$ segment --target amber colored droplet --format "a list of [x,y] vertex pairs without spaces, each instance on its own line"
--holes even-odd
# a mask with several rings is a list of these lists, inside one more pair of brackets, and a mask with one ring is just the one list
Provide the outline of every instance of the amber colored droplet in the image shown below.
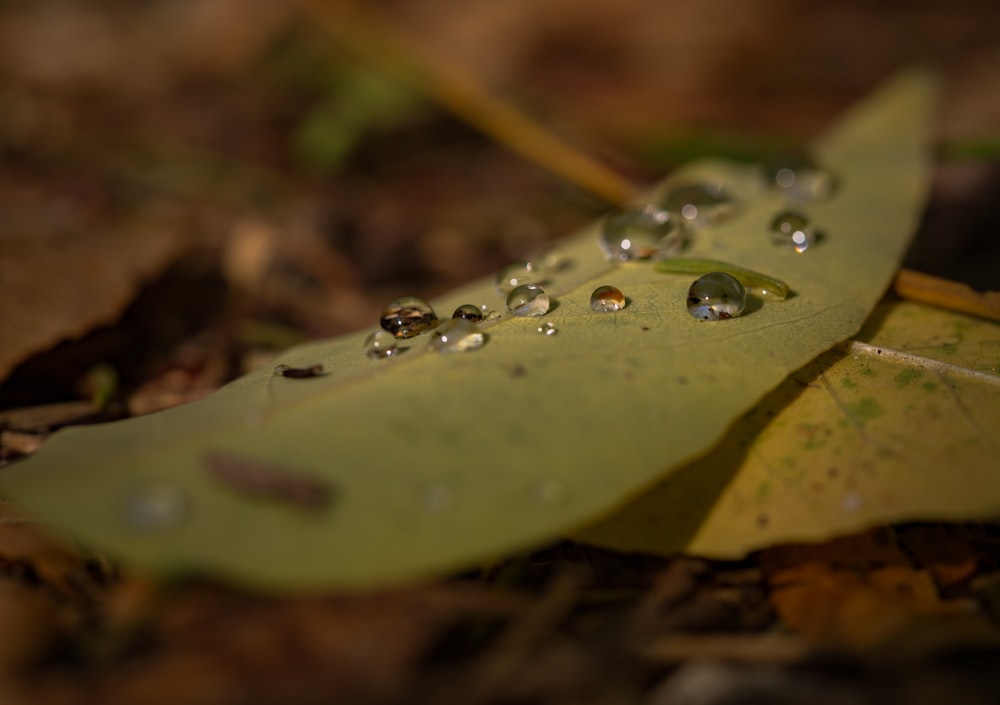
[[590,299],[591,309],[596,312],[616,312],[622,309],[626,306],[626,300],[624,295],[618,288],[609,285],[605,285],[596,288],[593,292]]

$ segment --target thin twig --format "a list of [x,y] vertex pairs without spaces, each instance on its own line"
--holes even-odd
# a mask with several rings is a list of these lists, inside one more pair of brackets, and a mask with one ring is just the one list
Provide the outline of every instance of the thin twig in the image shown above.
[[893,286],[894,290],[900,297],[1000,322],[1000,292],[977,292],[965,284],[902,268],[897,274]]
[[478,129],[535,163],[613,204],[624,204],[636,195],[636,189],[629,181],[563,141],[505,101],[490,93],[459,66],[433,55],[408,37],[373,7],[349,0],[297,0],[305,11],[343,46],[408,83]]
[[[458,66],[430,53],[399,30],[392,21],[372,7],[353,0],[298,0],[303,9],[343,46],[370,62],[393,74],[470,124],[531,161],[587,191],[619,206],[638,196],[639,188],[628,180],[565,142],[507,102],[492,94]],[[901,297],[994,320],[1000,320],[1000,293],[977,294],[965,285],[901,268],[895,283],[895,290]]]

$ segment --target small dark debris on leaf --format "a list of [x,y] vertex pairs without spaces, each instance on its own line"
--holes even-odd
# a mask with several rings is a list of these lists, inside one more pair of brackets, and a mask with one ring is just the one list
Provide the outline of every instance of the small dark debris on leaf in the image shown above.
[[251,497],[270,500],[289,505],[295,508],[311,512],[316,512],[327,509],[335,492],[327,481],[279,466],[221,452],[208,452],[203,457],[204,466],[213,477],[234,491]]
[[317,364],[306,367],[294,367],[284,364],[280,364],[275,367],[274,372],[275,376],[278,376],[291,379],[304,379],[322,376],[324,372],[322,364]]

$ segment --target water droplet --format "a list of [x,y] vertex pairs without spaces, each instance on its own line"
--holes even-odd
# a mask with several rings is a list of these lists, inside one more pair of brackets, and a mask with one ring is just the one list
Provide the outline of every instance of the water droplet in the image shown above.
[[600,246],[609,260],[628,261],[670,256],[679,253],[686,243],[686,236],[667,211],[652,205],[645,205],[618,210],[607,215],[602,225],[600,237]]
[[808,155],[794,154],[782,157],[765,165],[766,179],[771,186],[780,190],[791,200],[812,202],[824,200],[832,196],[837,187],[836,178],[831,172],[814,162]]
[[537,317],[545,315],[550,307],[550,298],[541,286],[528,284],[519,286],[512,290],[505,301],[508,311],[514,315],[524,317]]
[[664,209],[682,217],[683,221],[699,227],[704,227],[724,220],[735,212],[735,200],[721,185],[713,183],[697,183],[678,186],[670,191],[661,204]]
[[546,270],[552,272],[562,272],[572,267],[573,263],[572,259],[565,255],[559,252],[552,251],[544,254],[542,258],[542,267]]
[[502,314],[495,310],[491,310],[485,315],[485,320],[491,322],[499,320],[502,318]]
[[537,502],[544,505],[552,506],[564,504],[568,500],[569,494],[569,489],[566,484],[558,480],[551,479],[547,479],[537,483],[532,489],[532,495]]
[[851,513],[858,511],[863,506],[863,499],[857,492],[851,492],[843,496],[842,503],[842,507],[843,511]]
[[156,481],[132,490],[126,498],[125,513],[128,524],[137,529],[148,531],[164,530],[179,527],[190,515],[190,504],[187,494],[178,486],[160,481]]
[[398,338],[407,338],[415,336],[434,327],[438,320],[436,314],[427,302],[417,297],[405,296],[393,300],[383,312],[380,322],[382,328]]
[[540,276],[539,268],[532,262],[524,261],[510,264],[501,269],[497,274],[495,283],[498,292],[502,295],[506,295],[517,287],[526,284],[538,283]]
[[363,346],[366,355],[372,359],[384,359],[396,355],[399,349],[397,341],[395,336],[385,331],[380,330],[373,333],[365,339]]
[[455,495],[453,491],[445,485],[436,483],[427,485],[419,489],[418,494],[418,500],[421,506],[428,511],[434,513],[438,513],[446,511],[454,505],[455,499]]
[[550,322],[544,322],[538,326],[537,331],[542,334],[548,336],[554,335],[558,333],[558,329]]
[[710,272],[697,279],[690,287],[687,300],[687,310],[693,316],[701,320],[724,320],[739,316],[746,304],[746,293],[744,288],[736,278],[724,272]]
[[484,312],[478,307],[472,304],[463,304],[455,309],[452,316],[453,319],[463,319],[472,322],[477,322],[482,321]]
[[773,219],[770,225],[770,239],[774,245],[793,249],[800,253],[804,252],[812,246],[818,239],[815,229],[810,225],[807,217],[794,210],[786,210],[777,214]]
[[626,300],[624,295],[618,288],[609,285],[605,285],[597,288],[593,291],[590,300],[591,309],[596,312],[616,312],[622,309],[626,306]]
[[485,335],[472,323],[460,318],[447,321],[434,330],[430,343],[431,348],[441,353],[452,353],[467,352],[477,350],[483,346],[486,340]]

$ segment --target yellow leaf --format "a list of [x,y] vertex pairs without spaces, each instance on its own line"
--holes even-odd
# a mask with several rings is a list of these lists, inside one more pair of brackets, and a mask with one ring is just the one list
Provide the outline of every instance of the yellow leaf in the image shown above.
[[602,522],[583,530],[578,537],[605,547],[659,553],[682,551],[729,559],[772,544],[825,539],[875,525],[912,520],[993,520],[1000,514],[1000,325],[910,302],[886,302],[877,309],[857,339],[826,354],[798,371],[731,428],[723,442],[707,455],[670,476]]

